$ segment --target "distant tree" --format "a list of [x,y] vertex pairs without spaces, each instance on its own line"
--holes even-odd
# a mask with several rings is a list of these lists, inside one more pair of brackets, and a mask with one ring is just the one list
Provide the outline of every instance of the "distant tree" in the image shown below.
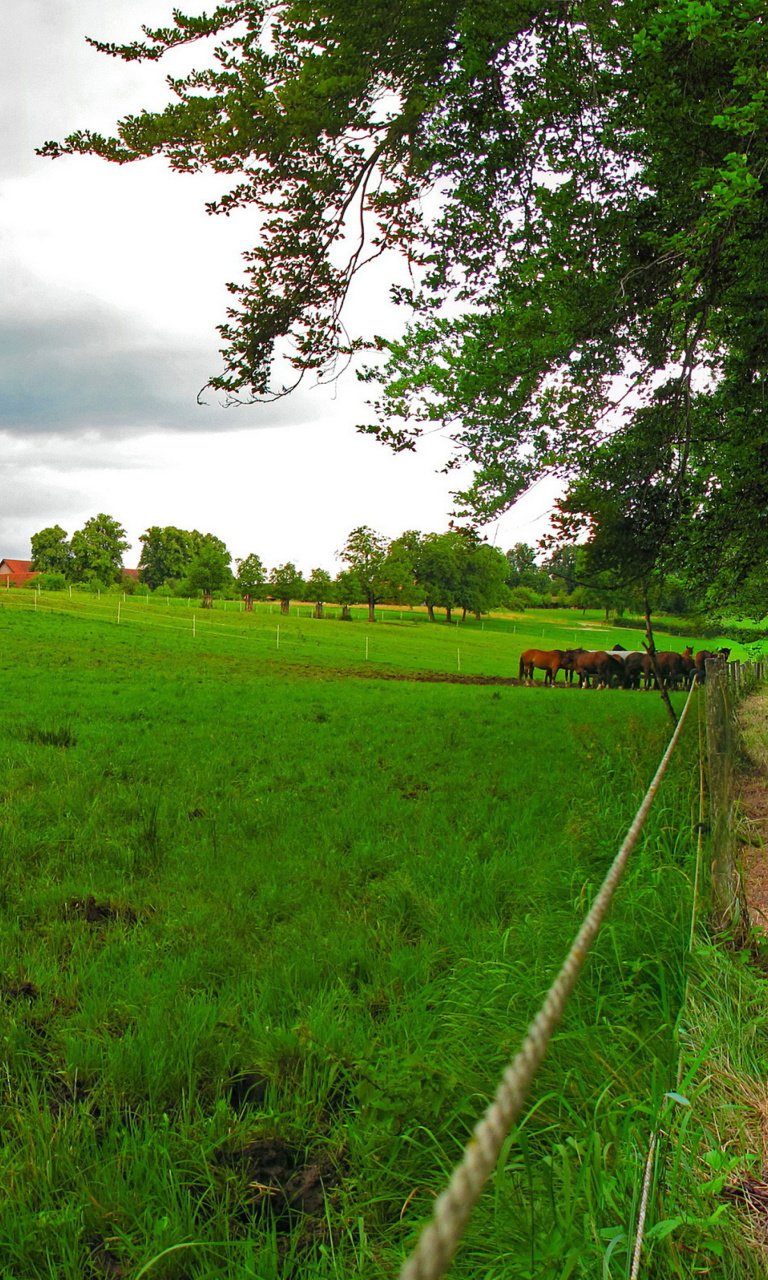
[[196,546],[193,533],[171,526],[151,526],[138,538],[142,545],[142,550],[139,562],[139,578],[154,591],[169,580],[177,580],[186,576],[195,552],[200,546]]
[[254,552],[244,558],[236,560],[237,572],[237,586],[245,602],[247,612],[252,610],[252,602],[254,598],[260,599],[266,594],[267,580],[266,570],[260,558]]
[[442,534],[427,534],[421,545],[417,562],[417,580],[431,621],[435,621],[434,607],[446,608],[446,622],[452,621],[452,610],[459,604],[462,574],[462,558],[466,551],[466,542],[460,531],[452,530]]
[[507,585],[508,561],[502,552],[486,543],[479,542],[475,545],[468,545],[462,559],[457,602],[465,614],[470,611],[477,616],[499,607],[508,597],[509,591]]
[[549,575],[556,589],[562,589],[565,595],[570,595],[578,586],[577,556],[578,546],[566,544],[555,549],[542,566]]
[[275,568],[270,575],[268,586],[271,594],[279,600],[281,613],[288,614],[291,599],[300,599],[304,594],[305,585],[302,577],[293,562],[287,562],[286,564]]
[[505,553],[508,566],[507,583],[510,587],[524,586],[536,591],[540,571],[535,558],[535,549],[528,544],[521,542]]
[[423,540],[420,532],[411,530],[406,532],[389,544],[386,558],[383,568],[383,580],[384,598],[387,602],[404,607],[411,607],[422,602],[423,594],[417,582],[417,566],[419,551]]
[[333,591],[332,580],[329,574],[323,568],[314,568],[305,584],[307,597],[314,602],[314,618],[323,618],[323,604],[330,599]]
[[363,591],[363,601],[368,605],[369,621],[375,622],[375,604],[386,598],[388,585],[387,564],[388,543],[386,539],[368,526],[360,526],[351,532],[344,547],[339,554],[340,558],[356,574]]
[[223,589],[231,583],[233,578],[230,566],[231,558],[226,546],[218,539],[207,535],[199,550],[192,560],[186,578],[191,592],[203,591],[203,608],[211,608],[213,592]]
[[122,553],[131,546],[126,539],[126,531],[117,521],[104,513],[100,513],[86,522],[82,529],[73,534],[71,545],[72,555],[72,577],[76,582],[107,584],[119,582],[122,576]]
[[31,539],[32,559],[32,570],[40,572],[47,572],[69,576],[72,566],[72,554],[65,530],[59,524],[46,528],[33,535]]
[[350,569],[340,571],[332,584],[333,592],[332,599],[340,604],[342,608],[341,620],[352,621],[352,616],[350,610],[352,605],[364,602],[366,598],[364,587],[355,571]]

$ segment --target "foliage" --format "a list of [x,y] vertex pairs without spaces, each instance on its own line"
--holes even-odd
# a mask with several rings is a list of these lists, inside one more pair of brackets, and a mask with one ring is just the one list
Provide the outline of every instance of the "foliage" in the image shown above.
[[536,550],[527,543],[518,543],[505,553],[508,564],[507,585],[511,587],[523,586],[535,590],[539,587],[541,573],[536,561]]
[[101,513],[87,520],[81,530],[75,531],[71,541],[71,552],[72,556],[71,575],[73,582],[92,583],[99,587],[122,580],[122,553],[130,547],[125,537],[126,531],[118,522],[108,515]]
[[189,565],[186,580],[191,592],[202,591],[206,597],[230,584],[232,579],[230,554],[221,540],[212,535],[204,535]]
[[365,590],[356,572],[351,568],[340,572],[334,580],[332,586],[333,591],[332,599],[342,606],[344,620],[351,620],[350,607],[365,600]]
[[152,589],[156,589],[164,584],[168,579],[177,580],[185,577],[194,554],[200,535],[171,526],[151,526],[139,538],[142,548],[139,564],[140,580]]
[[[375,622],[375,604],[387,598],[390,588],[390,569],[393,563],[388,560],[388,544],[385,538],[367,526],[360,526],[351,532],[344,546],[339,553],[339,557],[355,575],[362,590],[362,599],[368,604],[370,621]],[[395,563],[407,570],[403,560],[399,559]]]
[[[412,281],[395,292],[413,318],[402,339],[375,339],[387,362],[366,375],[382,385],[374,431],[397,448],[410,448],[424,429],[445,426],[477,476],[462,497],[471,511],[488,518],[549,469],[569,481],[589,477],[607,439],[609,455],[621,434],[651,497],[646,508],[633,479],[634,525],[654,570],[673,556],[714,608],[738,598],[756,612],[765,596],[768,555],[768,443],[764,406],[768,343],[763,267],[768,255],[765,173],[768,107],[764,78],[768,41],[760,0],[729,0],[719,6],[687,0],[593,0],[565,9],[553,0],[526,6],[483,0],[392,6],[388,3],[284,6],[273,0],[234,0],[197,19],[176,11],[173,24],[123,47],[94,42],[101,51],[130,61],[157,58],[176,45],[219,35],[213,65],[169,82],[176,100],[163,110],[127,116],[112,139],[85,130],[42,148],[44,155],[84,152],[121,163],[160,153],[180,172],[211,168],[223,177],[216,213],[251,204],[263,214],[259,243],[246,253],[246,282],[232,287],[235,304],[224,326],[225,370],[211,382],[230,394],[269,395],[273,356],[286,355],[294,371],[333,369],[334,357],[358,349],[338,318],[352,275],[391,246],[404,252]],[[605,510],[590,515],[595,531]]]
[[268,584],[270,593],[280,600],[282,606],[286,611],[291,599],[301,599],[304,594],[304,582],[301,574],[292,562],[288,562],[283,565],[275,567],[270,575]]
[[266,594],[267,578],[266,570],[260,558],[254,552],[244,558],[236,560],[237,572],[237,583],[240,593],[244,596],[248,595],[255,599],[260,599]]
[[50,572],[43,573],[36,580],[36,585],[39,590],[48,591],[61,591],[65,590],[67,583],[64,573]]
[[333,590],[332,580],[329,573],[321,568],[314,568],[305,584],[307,597],[321,607],[330,598]]
[[67,578],[71,569],[72,552],[65,530],[60,525],[53,525],[31,536],[32,570],[45,573],[62,574]]

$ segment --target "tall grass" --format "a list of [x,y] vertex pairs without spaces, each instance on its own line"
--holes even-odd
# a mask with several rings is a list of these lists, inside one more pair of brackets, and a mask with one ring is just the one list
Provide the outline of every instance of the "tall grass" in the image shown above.
[[[170,1277],[391,1276],[408,1249],[560,962],[655,767],[668,733],[658,700],[620,693],[559,696],[542,690],[341,679],[320,662],[295,665],[265,652],[195,647],[191,638],[8,608],[0,616],[9,681],[3,697],[0,832],[0,1025],[4,1054],[0,1172],[0,1257],[9,1280],[139,1273]],[[694,855],[695,733],[688,733],[536,1086],[515,1141],[509,1143],[454,1266],[455,1277],[624,1277],[649,1135],[678,1085]],[[657,1184],[649,1227],[649,1275],[752,1274],[732,1242],[716,1193],[701,1183],[708,1141],[693,1076],[688,1101],[674,1104],[704,1136]],[[502,662],[499,638],[490,636],[482,661]]]

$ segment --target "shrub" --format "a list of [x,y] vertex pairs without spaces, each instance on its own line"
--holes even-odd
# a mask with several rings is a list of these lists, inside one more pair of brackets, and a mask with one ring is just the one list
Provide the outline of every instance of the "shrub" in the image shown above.
[[62,591],[66,589],[67,584],[65,576],[60,573],[50,572],[39,576],[36,580],[36,585],[43,591]]

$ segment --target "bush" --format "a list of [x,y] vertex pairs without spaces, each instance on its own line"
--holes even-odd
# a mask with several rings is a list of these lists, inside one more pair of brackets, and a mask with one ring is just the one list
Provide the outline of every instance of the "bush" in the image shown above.
[[43,591],[62,591],[66,589],[67,584],[65,576],[60,573],[51,572],[42,574],[36,579],[36,585]]

